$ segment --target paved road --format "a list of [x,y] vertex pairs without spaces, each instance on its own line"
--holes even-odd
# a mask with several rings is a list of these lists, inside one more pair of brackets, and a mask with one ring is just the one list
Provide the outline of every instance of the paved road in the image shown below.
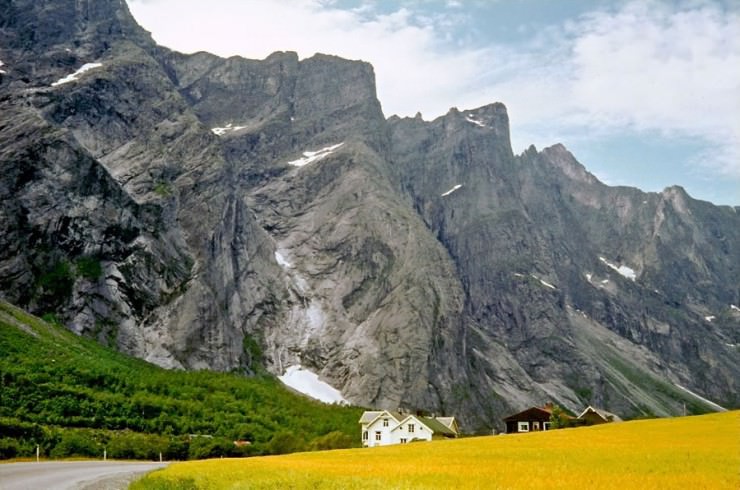
[[41,462],[0,464],[0,490],[112,490],[125,489],[132,480],[142,474],[167,465],[166,463],[113,462],[92,461],[80,462]]

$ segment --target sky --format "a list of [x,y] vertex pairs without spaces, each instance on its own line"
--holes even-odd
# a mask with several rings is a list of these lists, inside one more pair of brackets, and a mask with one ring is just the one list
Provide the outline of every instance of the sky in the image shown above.
[[275,51],[296,51],[302,60],[318,52],[367,61],[374,65],[378,93],[385,115],[413,116],[419,111],[427,121],[447,113],[450,108],[473,109],[496,101],[507,105],[514,151],[520,153],[532,143],[539,149],[558,143],[564,144],[586,168],[607,184],[635,186],[647,191],[659,191],[671,185],[682,185],[692,196],[719,204],[740,205],[740,0],[407,0],[403,1],[323,0],[127,0],[133,15],[158,43],[181,52],[209,51],[218,55],[263,59]]

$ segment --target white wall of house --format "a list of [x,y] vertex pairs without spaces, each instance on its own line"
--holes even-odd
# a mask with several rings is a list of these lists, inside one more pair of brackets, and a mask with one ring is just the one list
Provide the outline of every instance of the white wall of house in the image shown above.
[[394,444],[407,443],[416,440],[432,440],[433,435],[433,431],[425,425],[414,416],[407,416],[392,432],[392,438]]
[[432,440],[433,436],[433,431],[413,415],[409,415],[399,423],[394,417],[384,411],[378,417],[366,424],[362,424],[362,438],[363,446],[373,447],[386,445],[407,443],[413,440]]
[[[394,417],[387,413],[383,413],[371,423],[362,425],[363,436],[363,445],[371,447],[398,443],[393,441],[392,431],[398,424]],[[364,433],[367,433],[367,438],[364,438]]]

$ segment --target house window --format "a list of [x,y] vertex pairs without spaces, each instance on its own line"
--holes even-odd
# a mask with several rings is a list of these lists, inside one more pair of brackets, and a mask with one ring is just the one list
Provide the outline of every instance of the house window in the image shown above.
[[387,418],[386,418],[384,419],[383,420],[383,427],[387,427],[389,426],[389,422]]
[[363,431],[362,438],[364,441],[368,440],[368,431]]
[[409,433],[413,433],[415,432],[415,428],[414,424],[408,424],[408,431]]
[[549,422],[544,422],[543,425],[543,430],[549,430],[551,425],[551,423]]
[[381,433],[380,431],[376,431],[375,434],[375,440],[377,441],[381,441]]
[[400,441],[401,444],[405,444],[407,443],[407,439],[405,438],[401,438]]
[[520,422],[522,421],[518,422],[518,432],[529,432],[529,423],[525,421],[526,422]]

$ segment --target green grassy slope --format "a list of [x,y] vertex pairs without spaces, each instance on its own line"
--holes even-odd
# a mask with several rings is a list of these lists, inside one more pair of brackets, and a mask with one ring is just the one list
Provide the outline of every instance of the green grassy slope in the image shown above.
[[[49,324],[0,300],[0,458],[29,455],[39,443],[44,454],[54,456],[94,456],[105,447],[111,457],[148,457],[163,452],[173,458],[290,452],[294,450],[348,445],[356,440],[361,409],[326,405],[289,392],[277,379],[265,376],[252,378],[227,373],[169,371],[127,356],[75,335],[59,326]],[[249,448],[236,450],[231,442],[236,439],[246,439],[253,443]],[[134,447],[149,448],[135,454]],[[190,434],[214,436],[190,438]]]

